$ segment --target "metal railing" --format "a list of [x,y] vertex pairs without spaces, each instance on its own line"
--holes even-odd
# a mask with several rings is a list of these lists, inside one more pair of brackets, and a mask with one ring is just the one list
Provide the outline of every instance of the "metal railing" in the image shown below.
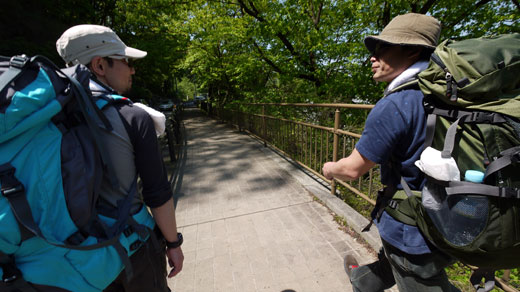
[[[237,110],[223,109],[217,109],[213,111],[217,117],[235,125],[241,130],[246,130],[291,158],[297,163],[331,185],[331,194],[338,195],[338,186],[341,186],[362,198],[371,205],[375,205],[375,201],[379,184],[376,178],[377,168],[370,170],[368,174],[353,182],[345,182],[333,179],[329,180],[322,175],[321,170],[324,163],[328,161],[335,161],[349,155],[354,148],[357,141],[361,136],[359,132],[348,130],[340,126],[341,115],[354,111],[363,111],[365,116],[374,105],[346,104],[313,104],[291,103],[250,103],[245,105],[252,109],[252,113]],[[334,112],[334,119],[329,119],[330,127],[304,121],[313,115],[313,111],[306,111],[304,116],[299,120],[287,119],[279,115],[279,107],[306,108],[319,108]],[[278,117],[267,113],[274,109],[278,113]]]
[[[347,191],[354,193],[370,205],[375,205],[377,191],[380,187],[378,166],[370,170],[368,174],[353,182],[346,182],[333,179],[329,180],[322,175],[321,170],[324,163],[328,161],[335,161],[349,155],[354,148],[356,143],[361,136],[360,131],[352,131],[345,129],[340,122],[342,114],[354,111],[369,111],[374,105],[347,104],[314,104],[292,103],[250,103],[241,105],[257,108],[256,111],[247,112],[239,110],[206,107],[202,109],[220,119],[238,127],[240,131],[244,130],[264,141],[265,145],[269,144],[324,181],[330,184],[331,194],[338,196],[344,200],[347,196],[337,187],[343,187]],[[287,119],[281,116],[268,115],[269,108],[274,107],[315,108],[322,108],[334,111],[333,126],[324,126],[300,120]],[[495,277],[496,286],[507,292],[520,292],[509,284],[510,270],[503,270],[503,277]]]

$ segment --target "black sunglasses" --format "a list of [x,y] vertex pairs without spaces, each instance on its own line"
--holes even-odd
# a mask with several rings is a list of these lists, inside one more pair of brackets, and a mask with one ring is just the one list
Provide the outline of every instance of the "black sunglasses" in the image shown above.
[[394,46],[387,43],[382,42],[378,42],[375,47],[374,51],[372,55],[376,58],[379,58],[390,48]]
[[109,56],[107,57],[115,60],[119,60],[122,61],[122,62],[127,64],[129,67],[133,68],[134,66],[134,59],[133,59],[126,57],[122,58],[118,56]]

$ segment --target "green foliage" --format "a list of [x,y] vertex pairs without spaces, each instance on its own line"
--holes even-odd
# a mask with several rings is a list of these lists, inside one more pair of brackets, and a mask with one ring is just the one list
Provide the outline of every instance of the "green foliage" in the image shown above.
[[5,17],[1,19],[0,39],[0,54],[7,55],[25,53],[30,55],[41,54],[48,56],[58,64],[63,64],[55,52],[55,42],[64,30],[75,24],[88,23],[102,24],[112,27],[128,45],[148,51],[148,56],[137,63],[134,86],[149,89],[154,95],[177,96],[176,86],[182,77],[187,77],[197,85],[199,91],[206,92],[219,107],[236,101],[259,102],[312,102],[375,103],[380,97],[384,84],[375,84],[371,79],[369,55],[362,42],[365,36],[378,33],[394,16],[408,12],[428,13],[438,18],[443,24],[441,39],[472,37],[488,34],[520,32],[520,6],[516,0],[459,0],[428,0],[410,1],[406,0],[336,1],[329,0],[247,1],[243,0],[229,1],[114,0],[104,1],[70,0],[37,0],[18,1],[10,0],[2,5]]
[[181,98],[181,100],[189,100],[193,99],[197,92],[197,86],[186,77],[183,77],[181,81],[178,84],[178,89],[179,95]]

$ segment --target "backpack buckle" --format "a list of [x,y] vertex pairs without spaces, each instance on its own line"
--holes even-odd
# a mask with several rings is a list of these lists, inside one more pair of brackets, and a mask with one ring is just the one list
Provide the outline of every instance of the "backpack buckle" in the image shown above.
[[7,286],[11,285],[17,281],[17,280],[22,278],[22,274],[20,270],[18,269],[14,263],[13,256],[3,254],[2,258],[0,261],[0,267],[1,267],[3,271],[2,282]]
[[134,233],[134,228],[131,226],[129,226],[123,230],[123,234],[128,238],[129,237]]
[[23,194],[25,191],[23,184],[14,176],[15,170],[16,169],[9,164],[0,165],[0,182],[1,186],[0,193],[3,196],[7,198],[14,196],[20,193]]
[[388,206],[393,209],[396,209],[398,207],[399,203],[395,200],[392,200],[392,199],[388,201]]
[[13,276],[9,276],[2,280],[6,285],[8,285],[13,282],[14,282],[18,279],[18,275],[16,274],[11,275]]
[[26,55],[22,55],[20,56],[13,56],[10,60],[10,66],[13,67],[18,68],[20,69],[24,67],[29,60],[29,59]]
[[2,196],[7,197],[5,198],[13,197],[21,193],[22,194],[24,194],[25,190],[23,185],[20,183],[17,184],[17,185],[10,187],[6,187],[4,190],[3,186],[0,192],[1,192]]

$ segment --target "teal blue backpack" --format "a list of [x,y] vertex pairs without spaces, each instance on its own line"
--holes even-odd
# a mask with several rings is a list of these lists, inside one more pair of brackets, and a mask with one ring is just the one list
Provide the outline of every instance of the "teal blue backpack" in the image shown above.
[[111,210],[110,215],[98,208],[98,193],[103,177],[110,177],[113,188],[118,188],[118,180],[111,173],[115,162],[111,161],[100,138],[100,133],[112,130],[110,122],[103,114],[102,109],[117,102],[131,102],[119,96],[92,96],[88,88],[90,73],[87,68],[81,65],[61,70],[44,57],[17,56],[12,58],[0,57],[0,265],[0,291],[34,291],[32,284],[51,286],[73,291],[102,291],[125,269],[127,277],[131,277],[132,269],[128,258],[152,233],[154,222],[145,208],[130,217],[130,204],[137,191],[135,185],[130,195],[118,203],[118,210]]

